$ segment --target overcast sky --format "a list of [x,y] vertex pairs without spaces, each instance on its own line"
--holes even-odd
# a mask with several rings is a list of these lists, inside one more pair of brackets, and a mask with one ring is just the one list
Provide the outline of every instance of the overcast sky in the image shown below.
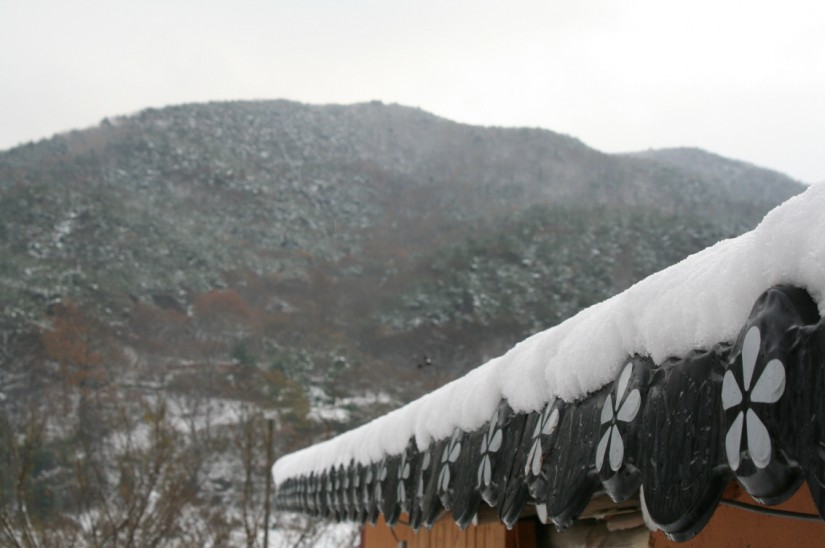
[[349,103],[377,99],[421,108],[456,121],[486,125],[542,127],[571,135],[598,149],[613,152],[691,145],[781,171],[805,182],[825,181],[825,0],[742,1],[708,0],[553,0],[490,2],[479,0],[236,0],[219,2],[211,0],[0,0],[0,149],[67,130],[96,125],[103,117],[136,112],[146,107],[211,100],[284,98],[313,103]]

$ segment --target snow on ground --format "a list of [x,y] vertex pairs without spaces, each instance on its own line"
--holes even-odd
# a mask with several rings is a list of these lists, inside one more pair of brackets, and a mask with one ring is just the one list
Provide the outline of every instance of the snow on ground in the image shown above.
[[331,406],[321,406],[312,408],[308,414],[309,419],[316,422],[336,422],[345,423],[350,420],[350,412],[346,409],[330,405]]
[[277,529],[270,530],[269,541],[269,548],[297,548],[301,547],[324,548],[345,548],[356,547],[360,545],[360,535],[358,526],[352,523],[330,523],[316,536],[306,538],[301,536],[300,532]]
[[[172,395],[165,393],[146,395],[147,400],[154,400],[154,405],[158,405],[162,401],[166,408],[167,416],[172,427],[180,433],[189,433],[201,431],[205,429],[238,424],[242,419],[244,415],[252,412],[257,408],[248,402],[221,398],[195,397]],[[136,449],[145,449],[149,447],[151,439],[152,426],[144,422],[136,422],[132,429],[116,431],[109,435],[109,441],[117,451],[122,451],[129,447]]]
[[449,437],[457,427],[469,432],[483,426],[503,397],[515,411],[534,412],[556,397],[572,402],[612,381],[629,354],[649,356],[655,363],[736,337],[760,293],[777,284],[789,284],[807,289],[818,304],[821,315],[825,310],[825,186],[819,183],[781,205],[768,214],[756,229],[734,239],[723,241],[649,277],[620,294],[583,311],[559,325],[528,338],[506,353],[422,398],[343,435],[279,459],[272,469],[276,485],[288,478],[356,460],[363,464],[377,461],[389,454],[401,453],[412,436],[423,451],[432,441]]
[[363,395],[343,398],[330,398],[320,387],[311,386],[309,390],[312,406],[308,416],[312,420],[318,422],[331,421],[344,423],[349,421],[351,417],[351,409],[378,404],[391,404],[395,401],[390,395],[384,392],[367,392]]
[[167,412],[173,427],[180,432],[198,431],[208,427],[230,426],[239,423],[245,415],[254,411],[257,407],[248,402],[222,398],[197,398],[185,397],[177,398],[173,397],[166,400]]
[[[360,527],[356,524],[351,522],[337,523],[316,520],[303,515],[291,513],[276,514],[277,522],[270,528],[267,548],[354,548],[360,546]],[[246,546],[246,536],[242,530],[235,530],[229,540],[231,546]],[[259,533],[258,543],[263,547],[263,532]]]

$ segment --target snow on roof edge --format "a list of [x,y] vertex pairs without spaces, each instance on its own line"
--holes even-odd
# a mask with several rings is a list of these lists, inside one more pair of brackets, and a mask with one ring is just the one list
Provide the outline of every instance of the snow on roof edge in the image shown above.
[[772,285],[789,284],[807,289],[817,303],[822,316],[825,311],[825,184],[816,184],[772,210],[754,230],[736,238],[720,242],[638,282],[624,292],[584,310],[559,325],[527,338],[505,354],[469,372],[464,376],[404,406],[344,434],[280,458],[271,468],[276,486],[286,479],[354,461],[365,464],[402,452],[412,437],[421,451],[433,441],[449,437],[456,428],[471,432],[485,424],[503,397],[516,412],[533,412],[557,397],[571,402],[612,382],[627,357],[636,354],[650,357],[657,365],[669,357],[682,356],[695,349],[708,348],[721,341],[733,341],[758,296]]

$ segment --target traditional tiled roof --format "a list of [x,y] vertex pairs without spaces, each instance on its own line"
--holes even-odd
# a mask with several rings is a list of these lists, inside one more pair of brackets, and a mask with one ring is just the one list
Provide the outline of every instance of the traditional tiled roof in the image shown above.
[[[516,409],[505,396],[488,412],[486,422],[474,428],[455,427],[451,433],[422,444],[419,436],[409,436],[406,446],[371,460],[331,451],[323,446],[313,448],[311,465],[295,466],[297,454],[275,467],[278,506],[327,518],[375,521],[380,512],[392,526],[405,511],[412,527],[431,526],[446,508],[462,528],[472,521],[482,501],[496,510],[501,521],[512,527],[527,505],[535,505],[541,519],[565,527],[578,517],[595,492],[603,489],[617,502],[640,493],[650,521],[677,540],[689,539],[701,529],[712,514],[728,481],[735,477],[756,500],[770,505],[788,499],[805,480],[822,515],[825,508],[825,405],[825,355],[825,322],[820,315],[825,293],[825,249],[820,242],[825,231],[801,245],[795,241],[777,242],[807,256],[790,265],[784,276],[756,273],[757,280],[797,281],[767,286],[738,323],[734,336],[722,329],[716,342],[702,344],[671,358],[630,352],[620,362],[611,381],[581,397],[566,400],[556,395],[534,410]],[[792,220],[819,228],[825,208],[825,192],[817,188],[802,195],[803,205],[774,217],[774,223],[787,229]],[[776,231],[753,237],[762,249]],[[718,307],[706,310],[708,324],[721,312]],[[753,284],[753,273],[742,271],[743,285]],[[729,294],[715,296],[722,303],[735,303]],[[594,323],[593,338],[598,339],[603,322]],[[764,270],[782,269],[782,264],[765,263]],[[514,381],[530,384],[538,380],[525,376]],[[802,239],[803,229],[786,233]],[[791,219],[804,210],[809,219]],[[691,312],[701,320],[702,311]]]

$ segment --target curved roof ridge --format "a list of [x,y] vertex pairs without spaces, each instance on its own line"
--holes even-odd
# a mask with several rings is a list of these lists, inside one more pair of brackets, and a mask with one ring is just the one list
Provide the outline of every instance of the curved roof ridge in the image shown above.
[[367,464],[403,452],[411,438],[422,451],[433,442],[449,437],[457,428],[469,432],[485,424],[503,398],[516,412],[536,412],[555,397],[570,403],[613,382],[629,355],[647,356],[655,363],[702,348],[708,348],[721,341],[732,341],[745,321],[754,302],[767,288],[787,283],[807,290],[817,304],[821,315],[825,312],[825,220],[825,184],[814,185],[770,212],[754,230],[736,238],[720,242],[642,280],[624,292],[584,310],[560,324],[526,339],[507,352],[443,387],[354,430],[278,459],[272,470],[276,485],[290,478],[353,462]]

